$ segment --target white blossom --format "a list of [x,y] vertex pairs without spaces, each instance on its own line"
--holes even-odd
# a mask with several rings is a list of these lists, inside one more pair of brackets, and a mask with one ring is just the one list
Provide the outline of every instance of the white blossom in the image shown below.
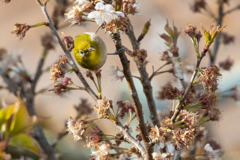
[[124,17],[124,14],[122,12],[118,11],[114,11],[114,9],[112,5],[108,4],[104,5],[102,2],[98,2],[95,7],[96,11],[92,11],[92,12],[88,14],[88,18],[93,19],[95,19],[95,22],[100,26],[105,22],[107,23],[114,19],[118,19],[119,15],[120,16]]
[[87,0],[76,0],[75,3],[77,3],[80,7],[80,5],[84,5],[86,3],[90,1]]
[[72,25],[76,23],[78,23],[76,19],[77,15],[78,17],[81,11],[81,8],[77,5],[75,6],[73,6],[72,9],[69,10],[68,13],[65,14],[66,17],[67,18],[65,19],[70,21]]

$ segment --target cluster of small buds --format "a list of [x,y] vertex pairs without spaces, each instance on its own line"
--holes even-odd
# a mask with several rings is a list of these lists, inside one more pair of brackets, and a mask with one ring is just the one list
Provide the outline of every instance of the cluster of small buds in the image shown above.
[[86,137],[86,140],[87,144],[86,145],[88,148],[97,147],[99,142],[101,141],[101,134],[102,134],[101,130],[100,130],[97,128],[95,128],[91,133],[90,135]]
[[198,40],[196,41],[200,41],[200,40],[202,36],[201,32],[199,31],[200,32],[196,32],[197,27],[193,26],[191,25],[193,24],[188,24],[188,25],[185,30],[185,34],[188,34],[191,38],[193,36]]
[[220,158],[223,154],[223,152],[221,146],[213,140],[209,140],[211,141],[207,141],[204,147],[204,148],[206,152],[205,151],[206,156],[210,159],[220,159]]
[[184,130],[182,129],[178,129],[174,130],[174,134],[173,138],[175,141],[175,148],[178,150],[180,150],[182,146],[183,145],[188,146],[193,143],[195,130],[194,128],[192,129],[188,129]]
[[140,15],[141,15],[139,12],[139,10],[141,6],[136,0],[123,0],[122,3],[122,10],[125,14]]
[[231,68],[233,64],[233,60],[232,60],[228,58],[227,59],[221,62],[219,62],[220,69],[221,68],[225,70],[228,70],[228,72]]
[[111,100],[107,100],[105,96],[103,99],[99,100],[97,100],[97,103],[99,104],[95,105],[94,106],[94,110],[98,113],[98,117],[106,117],[108,116],[108,112],[109,108],[112,108],[112,102]]
[[149,135],[153,142],[162,143],[161,145],[162,147],[160,148],[163,148],[165,144],[169,143],[171,140],[171,136],[169,131],[171,131],[170,129],[162,127],[158,128],[157,126],[153,127],[152,127],[150,132]]
[[63,36],[62,41],[69,52],[71,52],[73,50],[74,46],[74,39],[70,36],[65,36],[64,34],[64,38]]
[[59,94],[60,96],[60,94],[68,91],[67,86],[68,88],[68,85],[72,84],[71,78],[67,77],[64,77],[66,78],[61,81],[56,81],[54,84],[54,88],[49,90],[50,91],[54,92],[55,94]]
[[206,4],[205,0],[194,0],[193,4],[191,6],[192,11],[195,12],[201,12],[200,9],[205,9]]
[[89,104],[87,99],[81,99],[79,104],[74,106],[74,107],[80,115],[81,117],[85,117],[89,115],[93,112],[93,109],[90,104]]
[[110,74],[115,77],[114,78],[117,82],[117,80],[121,80],[121,83],[124,78],[125,77],[123,71],[122,71],[117,67],[119,66],[110,66],[110,71],[111,73]]
[[189,128],[195,128],[198,124],[198,118],[199,120],[197,113],[190,112],[190,113],[186,110],[181,110],[180,115],[180,117],[184,119],[184,122],[186,122],[186,126]]
[[187,33],[190,37],[195,36],[197,27],[193,26],[192,24],[188,24],[188,25],[185,30],[186,31],[184,31],[186,35]]
[[179,96],[179,92],[178,88],[172,86],[170,82],[168,83],[164,86],[163,86],[161,91],[159,91],[158,96],[157,98],[160,99],[166,99],[171,100],[175,99]]
[[171,119],[167,117],[168,118],[164,118],[161,122],[161,125],[162,127],[173,128],[173,123]]
[[61,65],[62,63],[63,65],[67,63],[68,63],[68,59],[66,55],[62,56],[59,57],[57,62],[59,62],[57,63]]
[[205,109],[209,109],[211,107],[216,105],[217,101],[217,97],[215,93],[213,92],[205,92],[200,95],[200,99],[199,99],[202,104],[202,108]]
[[195,51],[197,54],[198,59],[200,57],[199,50],[199,42],[202,36],[201,32],[199,31],[200,32],[196,32],[197,27],[193,26],[192,24],[188,24],[188,25],[185,30],[185,34],[187,34],[190,38],[194,46],[195,50]]
[[222,76],[219,71],[220,71],[218,67],[214,65],[211,65],[209,68],[205,69],[203,74],[201,78],[202,85],[206,88],[207,88],[211,91],[216,91],[218,88],[218,80],[220,76]]
[[52,66],[50,70],[51,72],[51,78],[49,78],[53,81],[51,82],[55,82],[53,83],[57,82],[58,78],[64,78],[65,77],[65,73],[58,64],[56,64]]
[[103,142],[99,145],[98,151],[94,152],[93,151],[93,155],[97,156],[99,160],[109,160],[111,158],[111,154],[109,154],[109,150],[111,149],[111,145],[109,143]]
[[234,43],[235,39],[235,36],[233,35],[229,35],[228,33],[224,32],[222,32],[221,37],[222,35],[222,40],[224,45],[227,45],[231,43]]
[[26,33],[30,28],[30,26],[25,23],[26,24],[15,23],[14,26],[12,33],[13,34],[15,34],[18,38],[19,36],[20,41],[21,40],[25,37]]
[[127,104],[130,102],[126,101],[124,102],[122,101],[117,101],[117,104],[119,108],[118,113],[118,118],[119,116],[122,120],[125,116],[125,114],[129,114],[130,111],[132,113],[135,112],[134,108],[131,104]]
[[153,159],[156,160],[163,160],[171,158],[173,155],[173,153],[164,153],[160,154],[162,153],[158,154],[157,152],[153,152],[152,155]]
[[69,91],[68,90],[68,86],[72,84],[73,83],[70,77],[65,77],[65,72],[62,68],[61,66],[63,66],[68,63],[68,60],[65,54],[64,56],[60,56],[57,61],[57,64],[53,65],[50,70],[51,72],[51,76],[50,78],[51,80],[54,84],[54,88],[49,90],[50,91],[52,91],[57,94],[61,94],[61,93]]
[[47,33],[45,35],[41,37],[41,42],[43,47],[47,50],[54,50],[55,48],[56,43],[56,39],[54,38],[53,34]]
[[133,52],[129,50],[126,48],[125,49],[126,53],[130,56],[133,57],[134,61],[139,65],[140,65],[146,64],[145,65],[149,62],[146,60],[148,53],[147,55],[147,51],[143,49],[139,50],[138,49],[133,51]]
[[208,50],[210,46],[214,41],[216,37],[226,26],[222,27],[219,26],[215,27],[214,24],[214,20],[213,22],[210,26],[210,30],[208,32],[202,25],[203,34],[204,32],[205,41],[205,45],[204,50],[207,51],[208,51]]
[[70,117],[68,120],[67,125],[67,129],[68,127],[69,134],[72,134],[75,141],[77,141],[83,138],[82,137],[82,136],[85,131],[85,126],[87,123],[86,121],[78,119],[76,120]]
[[86,73],[86,77],[92,79],[93,81],[94,78],[92,74],[92,71],[88,70],[86,70],[85,75]]

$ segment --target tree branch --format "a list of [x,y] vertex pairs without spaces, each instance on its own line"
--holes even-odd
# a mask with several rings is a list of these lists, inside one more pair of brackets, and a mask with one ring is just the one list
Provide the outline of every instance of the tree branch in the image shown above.
[[[220,32],[215,39],[214,48],[213,47],[213,52],[210,58],[210,65],[214,64],[215,62],[218,51],[220,44],[220,40],[222,33]],[[224,5],[223,4],[219,4],[218,13],[217,25],[220,25],[221,27],[223,18],[224,17],[223,8]]]
[[118,120],[116,125],[117,127],[121,132],[124,136],[124,139],[130,143],[134,146],[140,151],[142,156],[144,157],[146,155],[146,151],[145,150],[141,144],[142,143],[138,143],[127,131],[128,130],[124,128],[122,124],[121,124]]
[[[119,52],[119,57],[121,61],[123,68],[123,72],[127,81],[132,99],[136,114],[138,122],[138,125],[141,131],[141,135],[143,139],[144,144],[146,149],[146,154],[142,155],[145,160],[148,160],[152,159],[151,153],[153,152],[153,147],[149,145],[150,139],[149,141],[148,135],[145,124],[142,108],[135,86],[130,69],[130,62],[127,58],[124,51],[123,50],[120,54]],[[116,47],[116,50],[120,50],[123,47],[121,42],[120,35],[119,33],[111,33],[111,37]]]
[[[160,127],[160,123],[158,119],[156,108],[156,105],[153,97],[151,81],[150,82],[149,76],[146,70],[146,65],[144,64],[137,64],[137,67],[139,71],[142,80],[141,82],[143,86],[143,90],[147,99],[148,106],[150,113],[150,117],[152,122],[154,126],[156,126]],[[132,44],[133,49],[135,50],[140,48],[140,44],[137,40],[134,34],[133,27],[131,27],[126,33],[128,36]]]

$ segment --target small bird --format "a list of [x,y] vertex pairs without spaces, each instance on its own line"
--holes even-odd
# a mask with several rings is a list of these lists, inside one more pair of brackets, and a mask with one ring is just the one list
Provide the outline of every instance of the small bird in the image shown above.
[[100,69],[105,63],[107,59],[107,50],[106,46],[104,42],[99,36],[92,32],[86,32],[76,36],[74,42],[74,55],[76,59],[76,60],[80,66],[86,69],[92,70],[92,71]]

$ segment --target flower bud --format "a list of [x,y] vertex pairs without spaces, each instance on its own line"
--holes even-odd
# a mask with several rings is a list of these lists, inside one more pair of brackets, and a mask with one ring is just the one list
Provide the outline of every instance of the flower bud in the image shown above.
[[150,20],[146,22],[143,29],[141,34],[138,38],[138,42],[140,42],[145,36],[148,32],[150,28],[151,24],[151,18]]
[[70,36],[64,36],[62,39],[62,41],[69,52],[71,52],[74,47],[74,39]]
[[25,23],[26,24],[15,23],[14,26],[13,31],[10,33],[15,34],[19,37],[20,41],[21,40],[25,37],[26,33],[30,28],[30,26]]

